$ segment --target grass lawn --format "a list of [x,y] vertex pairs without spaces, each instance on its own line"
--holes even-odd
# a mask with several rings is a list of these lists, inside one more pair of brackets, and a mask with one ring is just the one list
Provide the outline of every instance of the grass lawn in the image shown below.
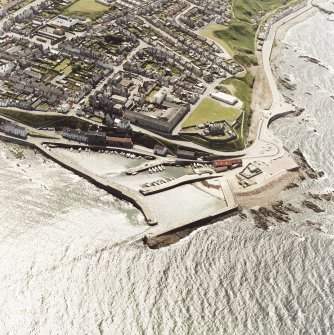
[[250,126],[252,113],[251,107],[252,91],[254,80],[254,78],[251,73],[247,72],[243,78],[229,78],[221,82],[221,86],[224,87],[224,85],[233,86],[234,88],[234,95],[243,102],[244,117],[241,128],[238,133],[240,140],[246,139],[248,135],[248,131]]
[[66,58],[54,68],[55,71],[60,72],[64,70],[68,65],[70,62],[70,60]]
[[210,98],[204,98],[197,107],[182,125],[182,128],[189,127],[208,122],[216,122],[225,120],[228,121],[233,121],[237,119],[241,113],[241,111],[235,108],[223,106],[221,103]]
[[242,65],[248,65],[256,61],[254,54],[254,49],[255,27],[248,23],[235,20],[232,20],[230,26],[226,28],[214,31],[213,34],[216,38],[216,39],[220,39],[226,43],[232,51],[232,55],[236,61]]
[[200,34],[213,40],[222,47],[233,57],[234,55],[234,51],[228,43],[223,39],[216,35],[215,32],[218,31],[226,30],[227,28],[226,26],[215,23],[212,23],[208,25],[203,29],[197,32]]
[[88,18],[93,19],[102,12],[108,9],[108,7],[99,3],[98,3],[94,0],[79,0],[73,4],[69,7],[65,9],[64,14],[71,16],[79,16]]
[[235,18],[231,20],[230,24],[228,27],[216,25],[211,27],[209,26],[204,30],[203,35],[214,39],[218,44],[220,39],[223,42],[219,43],[224,47],[224,45],[228,45],[229,49],[225,48],[239,64],[246,66],[257,63],[256,58],[254,55],[254,42],[257,26],[253,20],[262,12],[271,12],[280,7],[292,2],[288,0],[233,0],[233,10]]
[[0,109],[0,114],[12,119],[13,120],[35,128],[50,127],[55,127],[56,129],[60,129],[63,127],[80,128],[84,130],[87,130],[90,124],[90,123],[82,120],[78,118],[71,116],[72,117],[58,115],[38,114],[38,115],[27,112],[23,112],[14,110],[6,109]]
[[233,9],[235,14],[235,17],[240,20],[252,24],[251,18],[255,16],[262,11],[266,12],[270,12],[278,8],[283,6],[292,1],[280,0],[255,0],[251,1],[247,0],[234,0],[234,5]]

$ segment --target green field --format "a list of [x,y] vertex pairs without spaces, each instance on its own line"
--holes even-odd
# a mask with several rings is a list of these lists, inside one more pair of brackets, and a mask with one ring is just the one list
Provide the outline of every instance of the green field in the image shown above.
[[242,132],[240,131],[240,138],[247,138],[248,134],[248,130],[250,125],[252,113],[251,107],[252,93],[253,86],[254,82],[254,77],[248,71],[243,78],[229,78],[221,82],[222,88],[224,88],[224,85],[232,85],[234,88],[234,94],[237,98],[243,102],[244,118],[242,124]]
[[260,14],[269,13],[293,1],[289,0],[255,0],[251,1],[247,0],[234,0],[233,5],[233,9],[234,17],[231,21],[228,27],[218,25],[214,31],[215,26],[209,27],[200,33],[213,39],[219,44],[218,40],[222,41],[220,44],[230,53],[239,64],[246,66],[258,63],[254,54],[254,42],[255,36],[258,26],[255,22],[255,19],[259,17]]
[[71,16],[79,16],[87,18],[93,19],[97,16],[104,11],[108,9],[108,7],[99,3],[98,3],[94,0],[80,0],[74,3],[64,11],[64,14]]
[[197,107],[182,125],[182,129],[183,128],[194,126],[208,122],[229,121],[231,122],[237,119],[241,113],[241,111],[235,108],[223,106],[221,103],[210,98],[204,98]]
[[90,123],[82,120],[78,118],[71,116],[72,117],[57,115],[48,115],[47,113],[43,114],[32,114],[28,112],[23,112],[14,110],[6,109],[0,109],[0,115],[4,115],[13,120],[35,128],[51,127],[55,127],[57,129],[61,129],[62,127],[79,128],[85,130],[89,129]]
[[270,12],[291,2],[291,0],[257,0],[253,1],[243,0],[234,0],[233,7],[234,12],[236,19],[252,24],[253,23],[251,19],[253,18],[261,12]]
[[226,26],[215,23],[212,23],[208,25],[203,29],[199,31],[200,34],[213,40],[222,47],[232,56],[234,56],[234,51],[228,43],[223,39],[218,37],[218,35],[214,32],[219,31],[226,30],[227,28]]

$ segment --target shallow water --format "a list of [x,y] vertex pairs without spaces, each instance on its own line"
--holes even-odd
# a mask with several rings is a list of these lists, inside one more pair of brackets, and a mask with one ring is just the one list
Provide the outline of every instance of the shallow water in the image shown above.
[[[140,213],[127,203],[116,199],[69,172],[29,150],[24,150],[24,158],[17,160],[11,152],[13,146],[0,143],[0,178],[1,194],[0,219],[0,334],[9,334],[231,334],[334,334],[333,240],[334,236],[334,205],[326,202],[317,203],[327,211],[318,215],[306,209],[302,214],[291,215],[291,222],[275,225],[268,233],[256,228],[251,219],[243,220],[236,217],[198,230],[177,244],[155,251],[145,248],[138,238],[147,228]],[[289,31],[285,41],[288,47],[277,61],[279,76],[289,76],[298,88],[293,92],[284,92],[307,110],[299,117],[281,119],[273,124],[273,129],[291,150],[300,147],[313,167],[323,170],[327,175],[322,179],[303,182],[300,188],[284,192],[281,196],[299,207],[305,193],[333,189],[333,125],[332,121],[334,76],[332,71],[334,48],[334,23],[327,20],[327,15],[320,14]],[[315,57],[330,70],[301,59],[300,54]],[[308,219],[322,223],[323,233],[304,223]]]

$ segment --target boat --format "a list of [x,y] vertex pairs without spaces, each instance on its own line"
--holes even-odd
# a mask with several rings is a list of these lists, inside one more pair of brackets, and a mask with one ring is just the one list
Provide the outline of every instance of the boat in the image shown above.
[[151,168],[149,168],[149,173],[152,174],[153,172]]
[[161,165],[157,167],[159,171],[163,171],[163,169]]

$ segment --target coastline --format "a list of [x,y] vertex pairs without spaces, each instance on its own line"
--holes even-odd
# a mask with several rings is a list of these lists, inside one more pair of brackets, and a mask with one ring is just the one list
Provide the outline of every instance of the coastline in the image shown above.
[[[275,36],[276,45],[273,45],[272,51],[270,59],[271,63],[281,55],[281,52],[285,45],[283,41],[288,31],[295,26],[306,21],[308,19],[315,15],[320,11],[318,7],[312,7],[312,8],[305,12],[284,23],[278,27]],[[274,70],[273,72],[275,76],[277,80],[278,79],[275,74],[276,74]]]

